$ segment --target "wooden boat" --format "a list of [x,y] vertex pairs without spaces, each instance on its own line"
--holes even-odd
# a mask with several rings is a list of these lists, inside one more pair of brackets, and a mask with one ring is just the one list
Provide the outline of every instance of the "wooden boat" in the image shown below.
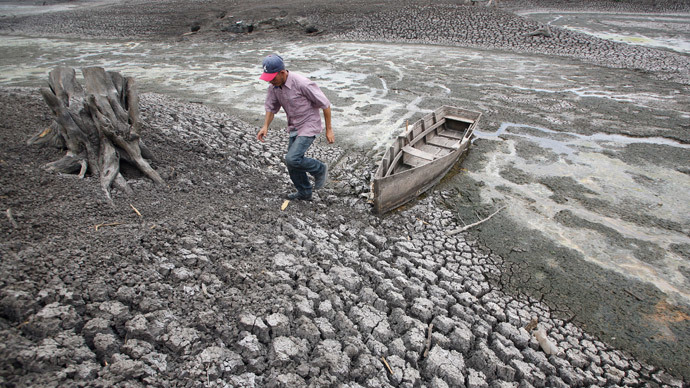
[[407,127],[404,133],[400,135],[386,151],[374,176],[372,187],[375,213],[384,213],[400,206],[413,199],[435,185],[466,152],[469,148],[472,134],[482,113],[449,106],[443,106]]

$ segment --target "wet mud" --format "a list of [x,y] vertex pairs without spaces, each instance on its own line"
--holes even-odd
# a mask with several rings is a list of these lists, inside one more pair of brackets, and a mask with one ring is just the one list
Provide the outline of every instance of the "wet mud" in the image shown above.
[[[493,252],[505,259],[500,283],[516,294],[522,294],[543,301],[557,311],[562,319],[574,322],[615,346],[627,349],[643,358],[656,360],[681,373],[688,373],[686,357],[672,357],[690,346],[690,322],[682,317],[689,317],[690,309],[687,305],[668,305],[666,301],[668,296],[655,287],[584,259],[582,253],[557,243],[540,232],[513,218],[500,213],[490,220],[470,230],[470,234],[474,235]],[[488,204],[480,198],[484,183],[461,173],[455,176],[451,182],[444,182],[443,190],[449,191],[448,207],[456,211],[459,221],[468,224],[493,213],[502,203]],[[554,217],[557,222],[577,228],[592,229],[605,238],[609,247],[620,246],[633,249],[639,260],[652,263],[663,255],[663,249],[656,245],[643,241],[627,239],[615,231],[600,224],[584,220],[567,211],[561,211]],[[590,192],[569,178],[558,178],[551,182],[541,182],[552,189],[558,201],[583,195]],[[478,165],[491,147],[478,144],[469,154],[463,165],[466,169]],[[501,170],[506,178],[519,184],[534,183],[534,179],[525,173],[509,169]],[[670,311],[658,312],[658,305],[667,306]],[[599,212],[611,211],[605,207],[593,206]],[[669,315],[676,315],[682,319],[664,319]],[[686,260],[690,259],[685,252],[680,253]],[[634,217],[635,212],[622,213]],[[685,281],[689,280],[684,269]]]

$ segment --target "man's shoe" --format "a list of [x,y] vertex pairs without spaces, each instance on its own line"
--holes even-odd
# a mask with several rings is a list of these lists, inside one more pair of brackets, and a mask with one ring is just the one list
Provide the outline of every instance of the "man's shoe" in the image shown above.
[[318,190],[324,187],[324,186],[327,182],[328,178],[328,165],[324,163],[324,172],[315,179],[314,186],[314,190]]
[[293,192],[295,193],[290,193],[286,195],[286,198],[289,200],[297,200],[308,201],[312,201],[312,197],[311,195],[307,196],[304,196],[297,192]]

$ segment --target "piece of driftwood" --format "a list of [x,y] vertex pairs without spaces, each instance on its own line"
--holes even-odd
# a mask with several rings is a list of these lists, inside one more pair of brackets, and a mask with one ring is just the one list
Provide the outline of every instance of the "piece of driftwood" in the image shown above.
[[506,207],[507,206],[503,206],[487,217],[481,220],[463,227],[452,230],[447,232],[447,235],[451,236],[460,233],[485,222],[492,218],[495,215]]
[[131,191],[120,171],[120,161],[125,161],[136,167],[145,175],[158,184],[162,184],[163,180],[150,164],[151,154],[141,141],[141,126],[139,110],[139,98],[133,77],[124,77],[117,72],[107,71],[100,67],[83,68],[84,87],[77,82],[75,69],[66,67],[58,67],[49,72],[49,87],[40,89],[45,101],[56,117],[50,126],[27,141],[31,145],[49,145],[66,149],[66,154],[61,159],[44,165],[45,170],[61,173],[76,174],[82,178],[88,173],[100,179],[101,186],[107,198],[111,200],[111,189],[113,185],[129,195]]

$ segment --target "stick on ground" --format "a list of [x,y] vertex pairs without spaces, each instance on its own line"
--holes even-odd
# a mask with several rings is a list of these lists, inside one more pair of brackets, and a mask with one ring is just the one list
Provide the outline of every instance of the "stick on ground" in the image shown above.
[[387,362],[385,358],[385,357],[382,356],[381,359],[391,375],[393,375],[394,374],[391,368]]
[[131,203],[130,205],[131,207],[139,217],[142,217],[142,215]]
[[467,225],[463,227],[452,230],[448,232],[447,231],[447,235],[454,235],[460,233],[485,222],[492,218],[492,217],[505,208],[507,206],[503,206],[490,215],[486,218],[474,223]]
[[124,223],[118,222],[115,222],[111,223],[104,223],[96,225],[95,226],[95,230],[97,231],[100,227],[109,226],[114,226],[121,225]]

